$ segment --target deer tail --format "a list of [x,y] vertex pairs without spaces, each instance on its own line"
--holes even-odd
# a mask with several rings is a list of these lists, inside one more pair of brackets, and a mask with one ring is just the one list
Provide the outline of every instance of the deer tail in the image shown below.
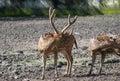
[[75,46],[78,50],[78,47],[75,37],[74,40]]

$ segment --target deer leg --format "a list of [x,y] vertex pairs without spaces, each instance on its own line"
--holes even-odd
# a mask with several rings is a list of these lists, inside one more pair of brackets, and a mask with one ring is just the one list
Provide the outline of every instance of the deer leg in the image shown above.
[[54,53],[54,60],[55,72],[55,77],[58,77],[57,69],[57,65],[58,55],[57,53]]
[[101,60],[100,67],[99,74],[101,74],[102,68],[105,58],[105,54],[101,54]]
[[89,75],[91,75],[93,68],[96,58],[96,55],[94,54],[92,54],[92,62],[90,70],[88,74]]
[[120,56],[120,49],[114,49],[116,55]]
[[70,53],[69,58],[69,63],[70,61],[69,65],[70,63],[68,74],[69,77],[71,74],[72,66],[73,62],[73,58],[70,52],[69,55]]
[[43,53],[43,66],[42,75],[41,79],[43,80],[45,77],[45,73],[46,61],[46,57]]
[[64,54],[64,55],[67,61],[67,65],[65,74],[64,75],[64,76],[68,76],[68,73],[70,64],[68,63],[70,63],[68,57],[67,53]]

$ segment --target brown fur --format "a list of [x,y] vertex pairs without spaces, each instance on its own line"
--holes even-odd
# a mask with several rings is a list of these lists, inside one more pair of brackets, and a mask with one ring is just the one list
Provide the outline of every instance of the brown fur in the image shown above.
[[65,30],[69,28],[70,24],[71,25],[76,21],[77,17],[74,17],[74,19],[71,23],[70,19],[70,15],[68,18],[68,25],[64,27],[64,29],[60,32],[57,30],[54,24],[54,18],[55,16],[54,11],[56,10],[51,10],[50,8],[49,13],[50,21],[52,25],[55,32],[56,33],[46,33],[44,37],[41,36],[39,40],[38,47],[38,52],[39,50],[42,54],[43,52],[43,66],[42,79],[44,79],[45,75],[46,58],[46,57],[52,54],[54,54],[54,59],[55,71],[55,75],[57,78],[57,66],[58,54],[59,52],[63,53],[63,54],[67,60],[67,66],[65,76],[69,76],[71,73],[72,66],[73,62],[73,58],[71,53],[73,45],[75,44],[77,48],[77,44],[74,36],[72,33],[65,32]]
[[101,56],[101,63],[99,73],[100,75],[102,68],[106,53],[107,54],[111,54],[109,53],[114,54],[116,54],[120,56],[120,37],[116,36],[118,35],[104,34],[106,35],[101,35],[94,38],[90,40],[89,46],[88,50],[89,50],[92,56],[92,64],[90,69],[89,74],[90,75],[92,71],[96,58],[96,55],[100,54]]

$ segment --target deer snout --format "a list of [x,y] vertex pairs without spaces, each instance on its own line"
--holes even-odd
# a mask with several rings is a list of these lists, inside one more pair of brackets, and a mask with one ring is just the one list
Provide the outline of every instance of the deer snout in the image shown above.
[[110,37],[110,41],[116,41],[116,37]]
[[42,53],[45,51],[42,49],[38,49],[39,52]]

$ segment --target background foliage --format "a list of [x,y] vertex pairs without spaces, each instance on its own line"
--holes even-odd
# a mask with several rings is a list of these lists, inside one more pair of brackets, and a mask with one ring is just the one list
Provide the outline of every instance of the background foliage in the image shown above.
[[71,13],[69,14],[77,15],[75,14],[80,15],[88,15],[105,14],[120,14],[120,0],[0,0],[0,16],[48,16],[48,11],[49,7],[52,7],[56,9],[57,15],[57,16],[61,16]]

